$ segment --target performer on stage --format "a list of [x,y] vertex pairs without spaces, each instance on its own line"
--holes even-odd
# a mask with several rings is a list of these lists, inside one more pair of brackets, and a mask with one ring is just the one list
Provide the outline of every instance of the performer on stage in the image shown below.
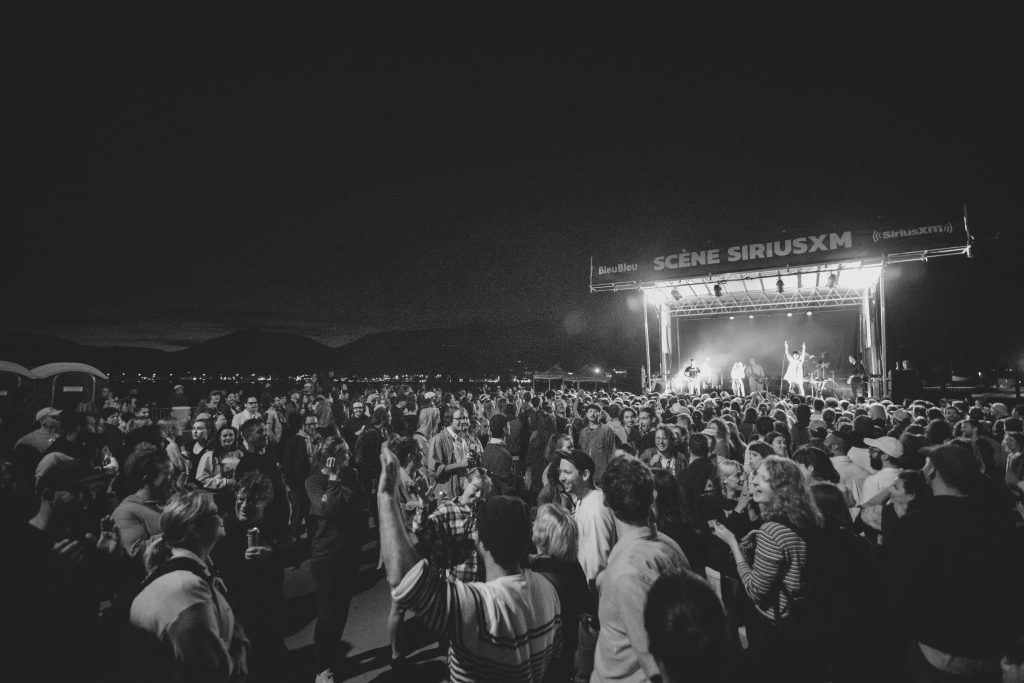
[[733,394],[741,397],[746,395],[744,381],[746,369],[742,361],[736,361],[732,367],[731,374]]
[[848,358],[851,368],[851,374],[849,378],[849,383],[855,400],[862,395],[865,399],[868,395],[868,373],[863,363],[858,356],[851,354]]
[[746,374],[751,395],[753,395],[764,390],[765,374],[763,367],[759,365],[754,358],[749,358],[749,364],[746,368]]
[[806,352],[806,343],[803,344],[800,352],[789,352],[788,340],[785,343],[785,353],[789,363],[783,379],[789,382],[789,391],[798,393],[805,396],[803,364],[809,357]]
[[687,389],[687,393],[696,394],[700,394],[700,380],[701,370],[695,363],[693,358],[690,358],[687,366],[683,370],[683,374],[685,378]]

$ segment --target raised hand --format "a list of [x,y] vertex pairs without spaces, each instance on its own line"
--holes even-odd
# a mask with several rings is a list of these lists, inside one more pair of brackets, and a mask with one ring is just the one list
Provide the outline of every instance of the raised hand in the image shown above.
[[117,556],[124,553],[124,549],[121,539],[119,530],[115,524],[113,518],[108,515],[103,518],[100,523],[100,535],[96,542],[96,549],[112,556]]
[[378,495],[391,495],[395,493],[398,481],[398,472],[400,464],[396,455],[386,444],[381,447],[381,474],[378,489]]

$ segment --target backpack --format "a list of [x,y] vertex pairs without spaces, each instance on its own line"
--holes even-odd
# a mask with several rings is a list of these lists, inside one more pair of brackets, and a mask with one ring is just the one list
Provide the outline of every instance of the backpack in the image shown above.
[[206,569],[192,559],[185,557],[177,557],[169,560],[152,571],[145,577],[117,594],[111,605],[101,614],[100,628],[105,640],[115,644],[114,651],[117,655],[112,663],[111,680],[126,683],[130,681],[178,682],[184,683],[185,679],[168,647],[132,625],[130,619],[131,606],[140,593],[154,581],[162,576],[177,571],[188,571],[200,577],[215,592],[212,580],[207,574]]

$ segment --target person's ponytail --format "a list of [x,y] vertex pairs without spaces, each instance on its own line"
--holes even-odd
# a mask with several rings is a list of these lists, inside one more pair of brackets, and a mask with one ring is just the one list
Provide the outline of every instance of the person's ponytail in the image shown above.
[[166,562],[171,558],[171,546],[164,539],[163,534],[152,537],[149,541],[144,551],[143,556],[144,566],[147,573],[151,572]]

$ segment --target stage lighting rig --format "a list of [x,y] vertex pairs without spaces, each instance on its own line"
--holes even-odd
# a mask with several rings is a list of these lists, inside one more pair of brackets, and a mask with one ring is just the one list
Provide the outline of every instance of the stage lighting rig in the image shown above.
[[831,273],[827,279],[827,287],[830,289],[835,289],[837,282],[837,276],[835,273]]
[[681,293],[675,288],[671,289],[671,294],[675,301],[679,301],[683,298],[682,297]]
[[776,283],[776,289],[779,294],[782,294],[784,291],[784,282],[780,276],[777,280]]
[[713,286],[714,295],[719,298],[722,296],[722,288],[721,283],[718,283]]

